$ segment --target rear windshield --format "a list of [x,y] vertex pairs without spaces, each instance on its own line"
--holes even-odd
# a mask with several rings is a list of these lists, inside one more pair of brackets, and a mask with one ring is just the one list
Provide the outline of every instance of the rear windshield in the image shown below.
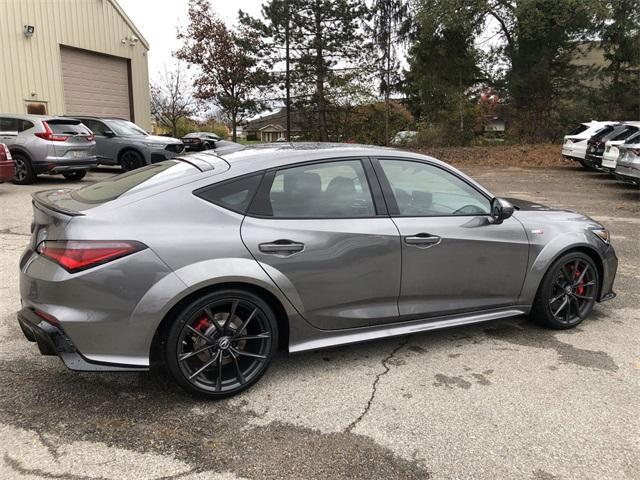
[[620,140],[624,140],[633,135],[638,131],[637,129],[632,127],[625,130],[613,137],[611,140],[616,141]]
[[583,124],[581,124],[569,131],[570,132],[566,135],[576,135],[583,132],[588,129],[588,126]]
[[614,128],[613,126],[608,126],[599,130],[593,135],[592,139],[596,139],[597,140],[602,138],[612,132]]
[[137,192],[175,179],[184,176],[195,174],[200,171],[193,165],[184,161],[176,160],[168,160],[154,164],[123,174],[115,176],[111,178],[76,190],[71,193],[73,199],[85,203],[94,204],[107,202],[115,199],[127,193]]
[[91,134],[87,127],[81,123],[74,122],[72,123],[65,123],[59,122],[47,121],[47,123],[52,132],[56,134],[75,135],[87,135]]

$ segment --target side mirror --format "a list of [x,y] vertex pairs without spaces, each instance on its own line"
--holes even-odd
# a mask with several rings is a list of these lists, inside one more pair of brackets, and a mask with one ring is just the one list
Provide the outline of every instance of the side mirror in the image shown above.
[[495,197],[491,203],[491,216],[495,224],[501,224],[505,220],[511,217],[514,211],[514,206],[505,200]]
[[114,131],[110,130],[104,130],[103,133],[104,136],[110,138],[114,137],[116,136]]

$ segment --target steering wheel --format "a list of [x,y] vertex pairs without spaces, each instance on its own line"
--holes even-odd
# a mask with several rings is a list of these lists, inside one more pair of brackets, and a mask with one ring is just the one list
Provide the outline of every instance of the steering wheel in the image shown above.
[[461,207],[453,212],[454,215],[460,214],[467,215],[476,215],[487,214],[481,208],[475,205],[474,205],[468,204],[470,205],[465,205]]

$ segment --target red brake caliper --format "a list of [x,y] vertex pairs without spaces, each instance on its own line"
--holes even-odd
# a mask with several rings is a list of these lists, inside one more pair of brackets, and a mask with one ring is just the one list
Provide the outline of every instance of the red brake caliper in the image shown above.
[[[579,295],[584,295],[584,291],[585,287],[584,286],[580,286],[576,288],[576,293]],[[574,275],[576,279],[580,277],[581,273],[577,268]]]
[[195,329],[199,331],[204,333],[205,330],[212,324],[206,316],[203,316],[198,322],[195,327]]

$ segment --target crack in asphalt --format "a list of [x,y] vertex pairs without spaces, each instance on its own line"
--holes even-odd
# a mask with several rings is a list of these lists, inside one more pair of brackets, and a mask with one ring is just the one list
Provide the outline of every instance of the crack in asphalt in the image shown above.
[[16,232],[11,231],[11,227],[3,229],[0,229],[0,234],[8,235],[21,236],[30,237],[31,235],[32,234],[28,234]]
[[377,393],[377,387],[380,379],[390,371],[390,365],[387,363],[410,341],[408,336],[402,341],[392,350],[388,356],[383,359],[382,363],[384,370],[378,374],[376,376],[373,382],[370,396],[364,409],[360,415],[353,421],[349,424],[345,430],[346,433],[350,433],[361,421],[368,413],[372,405]]

